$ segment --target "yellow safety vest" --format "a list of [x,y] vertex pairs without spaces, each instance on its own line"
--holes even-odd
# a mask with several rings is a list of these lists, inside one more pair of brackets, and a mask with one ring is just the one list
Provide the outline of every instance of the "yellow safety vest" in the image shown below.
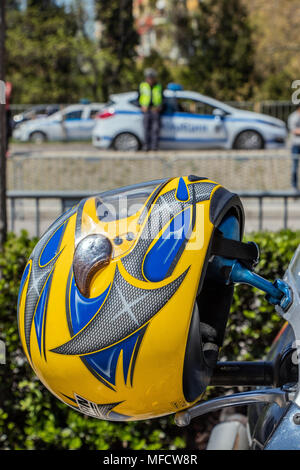
[[150,84],[146,82],[142,82],[140,85],[139,90],[139,104],[143,107],[149,107],[151,102],[151,97],[152,99],[152,104],[154,107],[158,107],[162,105],[163,99],[162,88],[161,84],[157,83],[151,88]]

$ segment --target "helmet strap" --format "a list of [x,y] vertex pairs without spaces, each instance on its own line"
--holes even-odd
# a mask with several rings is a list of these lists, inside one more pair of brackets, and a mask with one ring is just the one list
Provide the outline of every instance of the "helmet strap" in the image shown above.
[[216,229],[212,243],[211,252],[212,255],[222,256],[223,257],[234,260],[238,260],[251,269],[257,265],[259,261],[259,249],[257,245],[253,242],[245,243],[232,239],[224,238],[222,232],[218,229]]

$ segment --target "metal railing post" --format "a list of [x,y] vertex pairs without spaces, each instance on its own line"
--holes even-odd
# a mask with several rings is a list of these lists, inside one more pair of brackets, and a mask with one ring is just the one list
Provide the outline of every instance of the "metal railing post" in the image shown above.
[[[35,235],[39,237],[41,233],[41,210],[40,201],[48,199],[51,200],[56,200],[59,205],[56,210],[57,216],[61,213],[65,212],[67,208],[71,207],[84,198],[99,194],[99,191],[29,191],[18,190],[14,191],[8,191],[7,196],[10,206],[10,227],[12,231],[16,231],[16,221],[18,217],[18,211],[16,211],[16,201],[34,200],[34,208],[35,218],[33,222],[33,227],[35,230]],[[269,199],[273,201],[283,202],[283,215],[278,209],[278,205],[272,206],[275,211],[276,223],[280,222],[280,226],[287,229],[291,218],[288,211],[289,208],[288,203],[291,198],[296,199],[300,201],[300,192],[296,193],[292,191],[275,191],[271,192],[257,191],[236,191],[243,200],[254,200],[254,204],[258,203],[256,214],[257,214],[258,231],[262,231],[264,226],[264,221],[266,209],[264,203],[265,199]],[[22,218],[23,223],[26,222],[26,218]],[[24,214],[26,217],[26,205]],[[51,221],[49,218],[49,226]],[[300,220],[299,227],[300,229]]]
[[36,214],[36,236],[39,237],[40,235],[40,207],[39,202],[40,200],[38,196],[36,199],[35,197]]
[[260,197],[258,197],[259,203],[259,231],[262,231],[263,225],[263,197],[258,196]]
[[13,198],[12,197],[10,201],[11,209],[11,231],[14,232],[15,228],[15,199]]
[[285,197],[283,198],[284,202],[284,229],[287,229],[288,225],[288,197]]

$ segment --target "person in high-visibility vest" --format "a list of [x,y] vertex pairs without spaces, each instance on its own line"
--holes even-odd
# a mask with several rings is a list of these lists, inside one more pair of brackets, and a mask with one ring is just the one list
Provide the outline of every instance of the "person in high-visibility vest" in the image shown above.
[[146,151],[153,150],[158,150],[160,127],[160,114],[162,110],[163,100],[163,92],[162,85],[157,80],[157,72],[153,69],[150,68],[145,70],[145,81],[142,82],[139,87],[139,103],[144,114],[143,125],[144,123],[144,147]]

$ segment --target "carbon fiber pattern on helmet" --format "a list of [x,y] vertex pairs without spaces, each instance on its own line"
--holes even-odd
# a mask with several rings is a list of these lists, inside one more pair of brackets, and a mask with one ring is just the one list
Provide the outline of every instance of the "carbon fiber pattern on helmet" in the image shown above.
[[128,283],[122,276],[117,266],[114,280],[108,298],[99,312],[89,324],[70,340],[66,343],[52,350],[55,353],[71,355],[79,355],[88,354],[105,348],[125,338],[137,330],[152,318],[158,311],[162,309],[179,288],[186,275],[188,270],[183,273],[176,279],[167,285],[156,289],[144,289],[138,288]]
[[133,250],[126,256],[122,260],[123,265],[129,274],[139,280],[145,280],[142,273],[142,265],[143,259],[151,243],[166,224],[176,215],[194,203],[209,200],[213,189],[217,186],[215,183],[201,182],[202,183],[189,184],[188,187],[191,195],[194,188],[195,202],[193,197],[190,197],[189,201],[185,202],[178,201],[175,196],[176,190],[172,190],[160,196],[154,204],[144,228],[138,241]]
[[119,420],[123,420],[130,417],[128,416],[119,414],[114,412],[111,416],[107,417],[113,409],[122,402],[118,402],[105,404],[97,404],[86,399],[80,396],[81,395],[74,394],[79,410],[83,413],[90,416],[100,419],[110,419],[118,421]]
[[218,184],[214,183],[205,182],[201,182],[199,183],[189,184],[188,187],[190,191],[192,186],[193,186],[195,191],[196,203],[207,200],[209,200],[211,195],[212,191]]
[[31,255],[30,259],[32,259],[32,265],[31,272],[28,284],[25,307],[25,314],[24,323],[26,344],[29,356],[31,357],[30,348],[30,335],[35,309],[45,283],[57,260],[59,253],[45,266],[41,267],[39,265],[39,260],[44,247],[56,230],[70,217],[76,212],[76,208],[73,208],[58,219],[52,224],[50,228],[41,238],[35,247]]

